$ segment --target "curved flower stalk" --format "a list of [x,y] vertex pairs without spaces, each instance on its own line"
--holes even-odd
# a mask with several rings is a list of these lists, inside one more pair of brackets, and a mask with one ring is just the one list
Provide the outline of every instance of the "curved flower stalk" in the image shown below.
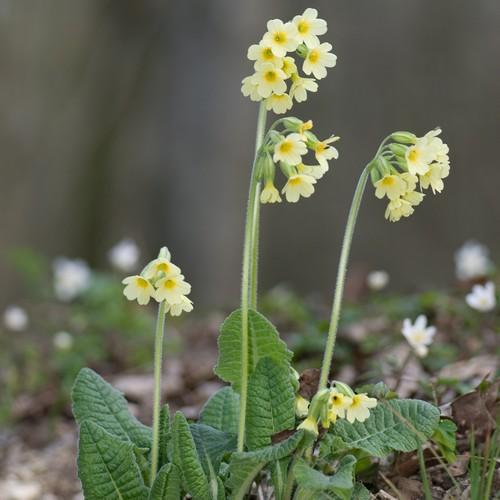
[[374,157],[363,170],[356,188],[349,213],[344,236],[339,263],[327,341],[324,354],[319,386],[320,391],[326,388],[335,346],[348,261],[355,226],[364,191],[369,177],[375,189],[375,196],[380,199],[385,197],[389,200],[384,217],[393,223],[414,213],[414,208],[422,202],[425,195],[424,191],[430,188],[434,194],[442,192],[444,186],[443,179],[449,175],[450,168],[448,153],[450,148],[438,137],[442,130],[437,128],[420,137],[410,132],[395,132],[384,139]]
[[151,468],[150,481],[152,485],[158,472],[159,452],[161,389],[161,374],[166,313],[172,316],[178,316],[183,312],[190,312],[193,308],[192,302],[187,296],[191,290],[191,285],[185,281],[180,268],[171,262],[171,257],[167,248],[163,247],[160,251],[158,257],[147,264],[140,275],[129,276],[122,281],[125,286],[123,292],[128,300],[135,300],[142,305],[147,305],[153,297],[159,304],[155,334],[154,373],[153,431],[151,455]]
[[[319,37],[327,32],[327,22],[319,18],[317,10],[309,8],[288,23],[275,18],[267,23],[267,31],[259,42],[250,46],[247,55],[249,60],[254,61],[254,73],[242,80],[242,93],[253,101],[260,102],[256,136],[255,154],[251,176],[245,225],[241,298],[241,378],[238,441],[238,450],[243,451],[245,436],[249,362],[248,345],[248,325],[249,309],[257,309],[258,251],[260,211],[260,204],[282,202],[280,193],[274,184],[277,165],[286,180],[281,192],[288,202],[295,203],[302,197],[310,197],[314,192],[316,183],[328,169],[328,160],[338,157],[338,151],[330,144],[339,139],[335,135],[321,142],[311,131],[313,122],[290,118],[278,119],[266,133],[267,110],[281,115],[292,108],[293,101],[302,102],[307,99],[307,92],[315,92],[319,88],[316,80],[326,77],[327,69],[336,65],[336,56],[330,52],[333,47],[328,43],[320,43]],[[306,165],[302,159],[310,150],[319,165]],[[314,75],[305,77],[300,74],[300,66],[304,75]]]

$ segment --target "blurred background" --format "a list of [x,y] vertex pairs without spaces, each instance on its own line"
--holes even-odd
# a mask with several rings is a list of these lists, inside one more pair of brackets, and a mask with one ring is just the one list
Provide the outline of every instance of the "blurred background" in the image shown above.
[[351,268],[388,269],[393,286],[402,290],[444,285],[453,277],[453,251],[467,239],[476,238],[497,254],[500,247],[498,189],[500,178],[498,146],[500,31],[500,2],[493,0],[424,0],[409,2],[359,0],[355,3],[342,1],[262,1],[196,0],[180,2],[144,1],[1,0],[0,5],[0,111],[0,151],[1,303],[22,300],[23,293],[7,256],[13,247],[29,247],[50,258],[62,255],[86,260],[94,267],[105,266],[108,248],[125,236],[138,241],[145,261],[154,256],[160,245],[167,244],[193,286],[193,297],[200,308],[234,305],[238,302],[244,214],[258,105],[240,95],[240,80],[253,70],[246,56],[247,47],[261,38],[268,18],[289,19],[308,6],[315,6],[330,25],[325,41],[332,41],[339,63],[306,102],[294,107],[293,115],[313,120],[319,136],[327,137],[332,131],[341,136],[340,157],[311,198],[295,205],[263,206],[261,283],[264,290],[284,280],[300,293],[322,292],[329,301],[346,214],[358,175],[388,131],[407,129],[421,135],[438,124],[451,148],[452,171],[442,195],[428,198],[412,217],[392,225],[383,219],[384,206],[368,188],[355,237]]

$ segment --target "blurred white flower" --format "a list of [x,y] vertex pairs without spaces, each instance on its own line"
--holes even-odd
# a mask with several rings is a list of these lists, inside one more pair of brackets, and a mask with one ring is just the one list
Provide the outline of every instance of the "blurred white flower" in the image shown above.
[[377,291],[384,289],[388,285],[389,281],[389,275],[386,271],[382,270],[376,270],[369,273],[367,277],[367,283],[368,287],[372,290]]
[[481,312],[487,312],[493,310],[496,306],[495,285],[491,282],[487,282],[484,286],[480,285],[476,285],[472,287],[472,292],[466,296],[466,301],[468,305],[472,308],[477,310]]
[[25,330],[28,325],[29,319],[27,314],[25,310],[19,306],[13,305],[9,305],[5,310],[3,316],[3,322],[6,328],[13,331],[20,331]]
[[467,280],[485,276],[492,266],[492,264],[489,258],[489,252],[487,247],[475,241],[468,241],[459,249],[455,252],[456,274],[460,280]]
[[78,296],[90,286],[91,274],[90,268],[85,261],[78,259],[73,260],[62,257],[55,259],[53,266],[54,274],[54,287],[57,298],[63,301],[70,301]]
[[124,239],[111,248],[108,254],[110,263],[117,269],[125,272],[129,272],[135,269],[140,256],[140,252],[138,247],[134,241],[130,239]]
[[73,336],[68,332],[64,331],[60,331],[55,334],[53,338],[53,344],[57,349],[62,350],[70,350],[73,345]]
[[405,319],[403,323],[402,333],[403,335],[419,357],[425,357],[428,353],[428,347],[432,342],[437,329],[433,326],[427,326],[427,318],[423,315],[419,315],[413,325],[409,319]]

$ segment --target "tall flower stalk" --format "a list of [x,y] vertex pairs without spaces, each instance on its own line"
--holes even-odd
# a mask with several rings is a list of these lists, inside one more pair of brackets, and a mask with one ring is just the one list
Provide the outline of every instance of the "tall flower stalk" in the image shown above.
[[425,196],[422,191],[429,188],[435,193],[440,193],[444,187],[443,180],[449,173],[448,146],[437,136],[442,132],[439,128],[428,132],[425,136],[418,138],[410,132],[395,132],[383,140],[375,156],[363,170],[357,184],[348,217],[341,250],[327,340],[323,360],[318,391],[325,389],[328,382],[338,329],[346,274],[354,231],[363,195],[368,179],[371,178],[377,199],[387,197],[389,201],[385,214],[386,218],[393,222],[409,216],[414,212],[414,207],[420,204]]
[[256,173],[258,153],[264,139],[266,119],[267,114],[264,103],[260,104],[257,125],[255,155],[251,175],[248,201],[245,225],[242,278],[241,297],[241,344],[242,348],[241,357],[241,380],[238,437],[237,445],[239,451],[243,451],[245,436],[249,359],[248,344],[249,330],[248,317],[250,307],[255,308],[257,300],[258,247],[259,213],[260,182],[257,177]]

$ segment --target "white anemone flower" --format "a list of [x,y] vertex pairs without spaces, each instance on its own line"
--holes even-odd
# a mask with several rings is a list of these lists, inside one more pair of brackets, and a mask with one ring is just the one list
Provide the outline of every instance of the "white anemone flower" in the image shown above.
[[140,254],[137,244],[132,239],[124,239],[111,248],[108,254],[109,260],[113,266],[120,271],[129,272],[135,269],[137,265]]
[[487,247],[475,241],[467,241],[462,247],[457,250],[455,254],[456,274],[458,278],[463,281],[482,277],[486,276],[492,266],[489,256],[489,251]]
[[70,301],[76,298],[90,286],[91,278],[91,272],[89,267],[86,262],[80,259],[71,260],[63,257],[55,258],[53,266],[54,276],[54,287],[57,298],[63,301]]
[[381,270],[376,270],[369,273],[367,277],[367,284],[370,289],[374,291],[378,291],[384,289],[388,285],[389,281],[389,275],[387,271]]
[[496,307],[496,303],[495,286],[493,282],[487,282],[484,286],[480,285],[476,285],[472,287],[472,292],[466,296],[466,301],[469,306],[474,309],[481,312],[488,312],[492,310]]
[[24,331],[27,327],[29,322],[29,318],[27,312],[22,307],[15,305],[9,305],[5,310],[3,316],[3,322],[5,327],[10,330],[15,331]]
[[403,335],[419,357],[425,357],[428,353],[428,346],[430,346],[436,333],[436,328],[433,326],[427,326],[427,318],[423,315],[419,315],[413,325],[410,319],[405,319],[403,323],[402,333]]

